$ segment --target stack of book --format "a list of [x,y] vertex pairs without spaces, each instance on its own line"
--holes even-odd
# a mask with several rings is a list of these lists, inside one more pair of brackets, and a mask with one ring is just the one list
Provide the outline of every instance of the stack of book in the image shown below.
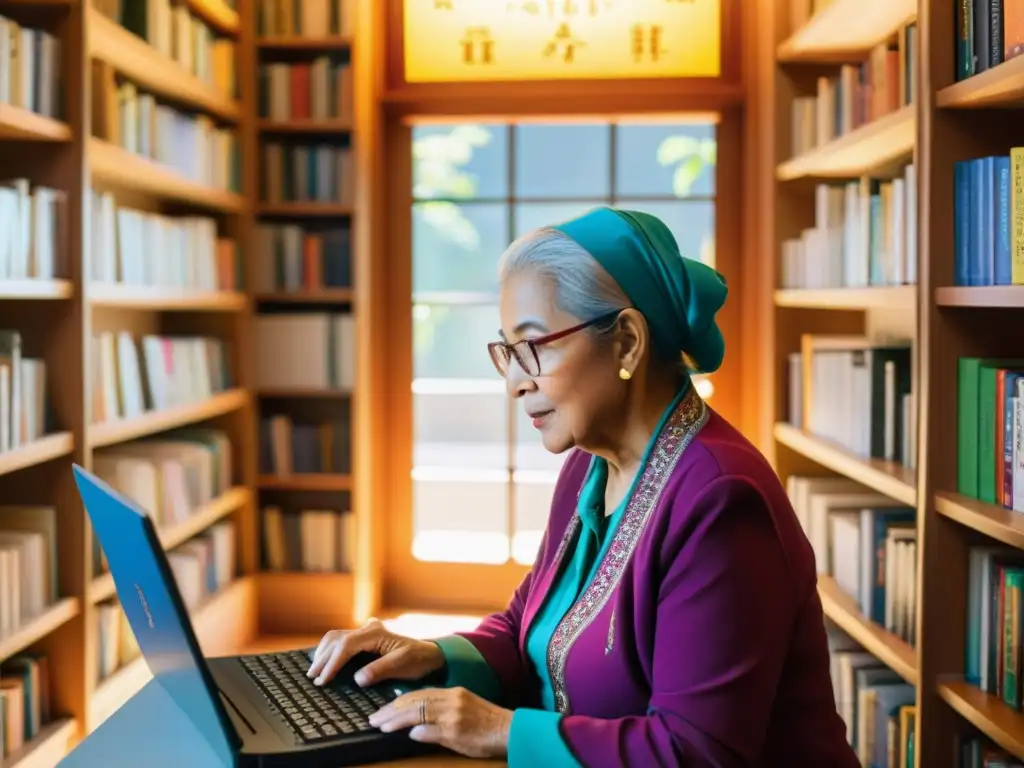
[[21,654],[6,661],[0,668],[0,760],[17,752],[38,736],[41,730],[51,719],[50,686],[51,671],[47,657],[35,654]]
[[27,179],[21,178],[0,182],[0,280],[49,279],[65,277],[67,273],[65,258],[66,196],[64,192],[42,186],[34,185]]
[[[226,97],[235,97],[237,93],[237,79],[235,61],[235,43],[230,39],[216,36],[202,18],[194,13],[190,5],[169,0],[139,0],[129,3],[123,3],[112,0],[101,0],[94,5],[98,11],[136,35],[157,51],[166,56]],[[230,7],[234,3],[225,3]]]
[[0,14],[0,104],[7,104],[58,120],[63,117],[63,106],[60,99],[61,85],[61,42],[58,37],[46,31],[22,25]]
[[256,318],[256,347],[259,351],[256,380],[259,387],[267,389],[332,390],[352,391],[355,383],[355,323],[352,314],[317,313],[271,314],[262,315]]
[[275,571],[346,572],[351,570],[355,555],[355,542],[354,519],[350,511],[341,511],[330,509],[306,509],[298,511],[285,511],[276,506],[268,506],[263,508],[263,539],[265,568]]
[[351,121],[353,116],[353,93],[352,68],[347,61],[332,60],[329,56],[319,56],[308,62],[282,62],[264,63],[259,66],[258,81],[259,115],[274,121],[323,121],[330,120]]
[[0,453],[24,446],[45,435],[48,430],[47,367],[43,360],[27,357],[23,349],[21,335],[17,330],[0,329]]
[[835,626],[828,625],[831,671],[837,708],[847,727],[847,737],[860,759],[862,765],[895,768],[915,768],[914,745],[916,725],[915,689]]
[[794,475],[787,478],[787,491],[799,521],[813,549],[819,575],[832,577],[840,589],[856,602],[863,616],[913,646],[916,642],[917,590],[917,534],[915,510],[846,478],[836,477],[807,477]]
[[112,68],[101,62],[94,62],[93,88],[94,92],[93,135],[132,153],[160,163],[193,182],[217,189],[239,193],[241,189],[240,147],[236,131],[220,127],[207,115],[185,113],[170,105],[161,102],[152,94],[143,92],[133,83],[117,76]]
[[91,421],[95,423],[140,416],[147,412],[200,402],[230,387],[224,343],[218,339],[199,337],[176,337],[148,335],[142,337],[141,345],[144,364],[140,365],[137,342],[128,331],[112,332],[106,331],[93,338]]
[[53,507],[0,506],[0,636],[17,629],[40,615],[58,599],[57,515]]
[[324,420],[317,423],[296,423],[288,415],[278,415],[262,419],[260,423],[260,469],[262,474],[286,476],[296,473],[348,474],[351,470],[351,430],[349,410],[345,410],[331,421]]
[[171,216],[119,206],[111,194],[92,191],[92,215],[91,280],[104,285],[115,284],[187,288],[199,291],[236,290],[241,286],[240,274],[241,266],[236,240],[218,236],[216,220],[208,217],[190,216]]
[[905,167],[901,176],[880,180],[867,177],[842,184],[820,184],[816,187],[814,227],[804,230],[798,238],[785,241],[782,245],[782,289],[887,286],[917,283],[917,206],[916,169],[912,163]]
[[801,338],[801,351],[789,356],[789,384],[790,422],[795,426],[839,444],[859,456],[897,462],[909,467],[914,466],[916,451],[916,410],[911,378],[911,345],[903,341],[883,345],[861,336],[837,336],[805,334]]
[[262,223],[257,226],[257,234],[254,240],[255,251],[253,259],[253,287],[256,292],[281,292],[294,293],[352,286],[351,230],[347,225],[333,225],[329,228],[315,230],[296,224],[280,224]]

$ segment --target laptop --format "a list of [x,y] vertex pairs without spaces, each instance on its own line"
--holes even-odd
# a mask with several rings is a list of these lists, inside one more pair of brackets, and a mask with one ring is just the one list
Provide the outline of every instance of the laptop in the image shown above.
[[204,658],[153,522],[144,510],[82,467],[72,465],[78,491],[107,560],[121,604],[153,677],[191,720],[225,765],[236,768],[320,768],[336,768],[398,759],[436,750],[409,739],[407,731],[385,734],[369,725],[368,715],[416,685],[392,682],[361,688],[352,681],[353,672],[375,657],[365,654],[349,663],[330,684],[317,688],[306,675],[313,649],[245,656]]

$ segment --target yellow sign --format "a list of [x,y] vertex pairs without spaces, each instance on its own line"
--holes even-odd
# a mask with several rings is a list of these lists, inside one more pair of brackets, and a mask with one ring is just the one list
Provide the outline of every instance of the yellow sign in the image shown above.
[[404,0],[404,53],[406,82],[461,82],[472,81],[715,77],[720,75],[720,28],[721,0]]

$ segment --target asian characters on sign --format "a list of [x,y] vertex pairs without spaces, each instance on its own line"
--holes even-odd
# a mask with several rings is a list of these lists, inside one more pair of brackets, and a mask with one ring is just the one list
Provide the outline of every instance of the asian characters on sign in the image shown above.
[[421,82],[674,77],[717,77],[720,73],[720,30],[721,0],[404,0],[404,46],[406,82]]

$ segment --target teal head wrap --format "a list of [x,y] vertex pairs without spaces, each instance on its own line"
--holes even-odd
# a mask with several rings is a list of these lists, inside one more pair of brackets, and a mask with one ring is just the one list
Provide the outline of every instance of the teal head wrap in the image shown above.
[[724,278],[715,270],[701,263],[681,256],[673,235],[661,220],[646,213],[599,207],[573,220],[552,227],[572,239],[593,256],[618,284],[637,310],[643,314],[650,328],[655,355],[666,360],[678,360],[684,352],[699,372],[713,372],[721,365],[724,355],[724,340],[716,322],[716,314],[726,300],[727,288]]

